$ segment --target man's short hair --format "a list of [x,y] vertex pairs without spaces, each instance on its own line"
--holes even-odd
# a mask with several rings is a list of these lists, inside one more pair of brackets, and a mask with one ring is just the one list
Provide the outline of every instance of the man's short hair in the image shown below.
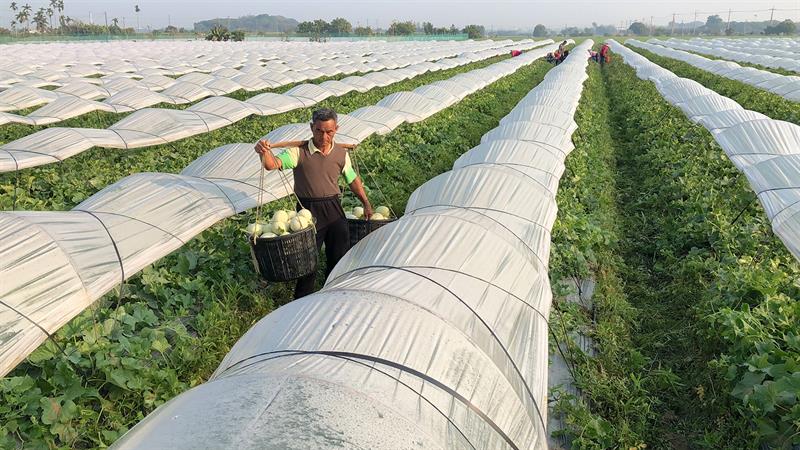
[[312,114],[312,123],[319,121],[327,121],[329,120],[338,121],[337,113],[333,109],[327,108],[320,108],[322,109],[315,110]]

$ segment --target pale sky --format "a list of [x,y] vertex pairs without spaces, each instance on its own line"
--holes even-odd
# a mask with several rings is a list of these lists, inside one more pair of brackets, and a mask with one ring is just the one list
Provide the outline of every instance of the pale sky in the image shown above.
[[[322,18],[328,21],[336,17],[343,17],[356,26],[360,24],[386,28],[393,20],[421,22],[429,21],[438,27],[453,24],[459,27],[472,23],[483,25],[488,29],[532,29],[536,23],[542,23],[549,28],[559,29],[565,26],[590,27],[591,23],[620,25],[631,20],[653,20],[654,25],[667,25],[675,12],[677,23],[693,21],[695,10],[699,21],[714,13],[718,13],[727,21],[727,10],[732,8],[731,20],[737,21],[770,19],[769,8],[776,8],[773,18],[782,20],[788,18],[800,23],[800,0],[711,1],[707,0],[668,2],[648,0],[595,1],[563,1],[511,0],[494,2],[473,0],[424,1],[420,0],[326,1],[316,0],[284,1],[262,0],[64,0],[66,15],[86,21],[91,13],[94,23],[104,24],[104,11],[110,20],[116,16],[128,26],[136,26],[134,5],[138,4],[141,10],[139,19],[141,27],[164,28],[169,22],[175,26],[191,28],[194,22],[219,17],[237,17],[250,14],[262,14],[281,15],[301,21]],[[9,8],[10,0],[0,0],[0,25],[7,27],[11,17]],[[35,9],[48,4],[49,0],[17,0],[18,5],[28,3]]]

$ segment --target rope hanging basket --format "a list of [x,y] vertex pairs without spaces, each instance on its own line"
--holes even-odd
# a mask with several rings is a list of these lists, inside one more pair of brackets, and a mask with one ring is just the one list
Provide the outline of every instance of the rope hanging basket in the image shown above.
[[278,282],[292,281],[315,272],[318,258],[315,227],[309,226],[303,230],[280,236],[266,238],[262,237],[248,239],[255,267],[259,274],[267,281]]
[[[299,231],[272,237],[260,237],[255,234],[248,236],[253,262],[256,270],[264,280],[275,282],[285,282],[295,280],[315,272],[317,267],[318,253],[316,242],[316,219],[312,218],[310,224]],[[259,180],[259,191],[256,212],[257,223],[261,215],[261,207],[263,203],[264,181],[265,168],[262,155]],[[298,203],[302,205],[288,182],[285,175],[282,171],[277,171],[287,192],[294,196]],[[289,142],[289,144],[299,144],[296,142]]]
[[362,239],[372,232],[383,226],[388,224],[397,220],[395,217],[390,219],[382,220],[347,219],[349,231],[350,248],[354,246]]
[[[347,218],[349,233],[349,239],[351,248],[357,244],[362,239],[372,232],[379,228],[397,220],[397,217],[391,209],[389,208],[391,214],[390,218],[379,220],[369,220],[358,218]],[[381,189],[380,186],[374,178],[371,171],[366,170],[366,174],[370,179],[384,201],[388,200],[386,196]],[[357,174],[361,176],[362,172],[359,166],[360,157],[357,161],[355,154],[355,147],[350,152],[353,164]]]

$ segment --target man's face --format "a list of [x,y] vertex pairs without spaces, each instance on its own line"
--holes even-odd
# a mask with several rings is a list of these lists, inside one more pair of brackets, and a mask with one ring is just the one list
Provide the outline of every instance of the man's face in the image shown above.
[[329,120],[325,121],[316,121],[311,123],[311,127],[314,143],[316,146],[326,150],[332,145],[335,134],[338,129],[338,123],[334,120]]

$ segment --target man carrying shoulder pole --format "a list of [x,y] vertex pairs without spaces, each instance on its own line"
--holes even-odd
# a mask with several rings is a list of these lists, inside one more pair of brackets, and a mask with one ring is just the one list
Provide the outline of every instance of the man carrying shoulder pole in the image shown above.
[[[316,243],[319,251],[324,241],[326,249],[327,277],[336,264],[349,249],[349,237],[348,224],[340,201],[341,193],[338,183],[339,176],[343,176],[350,189],[363,205],[366,217],[372,216],[372,209],[363,187],[362,182],[353,169],[347,150],[355,146],[334,143],[334,137],[338,129],[336,111],[324,108],[313,112],[311,123],[312,139],[308,141],[299,141],[272,143],[266,140],[259,141],[254,148],[260,156],[265,169],[270,170],[292,169],[294,177],[294,190],[302,206],[310,210],[316,221]],[[295,299],[314,293],[316,273],[298,279],[295,291]],[[271,148],[288,147],[278,155],[273,155]],[[298,203],[297,210],[302,207]]]

